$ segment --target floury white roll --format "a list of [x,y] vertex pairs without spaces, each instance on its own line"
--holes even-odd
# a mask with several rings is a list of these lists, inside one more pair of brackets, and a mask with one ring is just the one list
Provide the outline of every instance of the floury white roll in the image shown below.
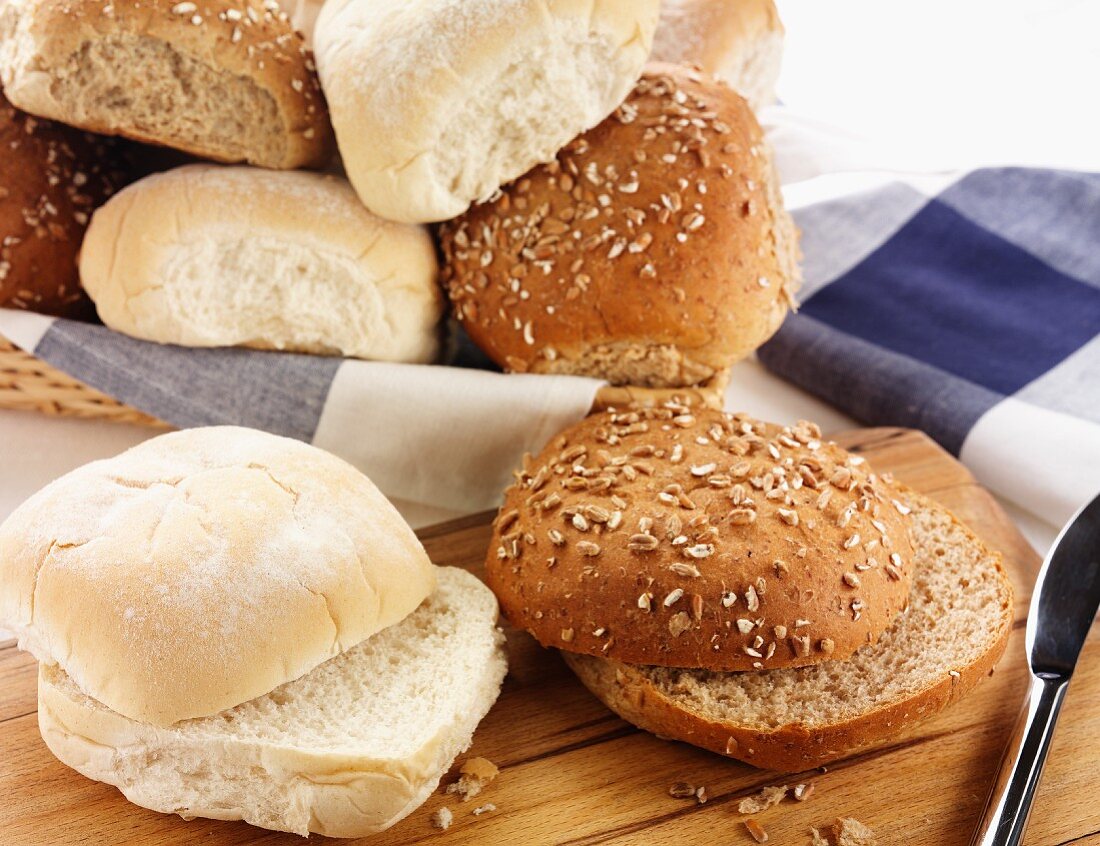
[[198,347],[239,346],[422,364],[433,360],[438,349],[442,299],[437,283],[437,262],[431,238],[424,228],[385,221],[365,210],[346,181],[337,176],[302,172],[277,172],[257,168],[191,165],[143,179],[116,195],[95,214],[81,247],[80,278],[105,325],[139,339]]
[[318,66],[347,174],[365,205],[381,217],[408,222],[442,221],[460,215],[472,202],[487,200],[500,186],[553,157],[571,139],[600,122],[622,102],[638,78],[651,47],[659,12],[659,0],[555,0],[549,3],[530,0],[328,0],[319,16],[313,36]]
[[157,811],[248,822],[277,830],[351,837],[382,830],[417,808],[431,792],[497,697],[506,666],[495,598],[475,577],[458,569],[434,567],[414,533],[368,479],[345,462],[304,443],[242,428],[214,427],[167,434],[67,474],[28,500],[0,526],[0,626],[15,630],[21,646],[39,658],[39,723],[45,742],[60,760],[87,776],[117,786],[131,801]]

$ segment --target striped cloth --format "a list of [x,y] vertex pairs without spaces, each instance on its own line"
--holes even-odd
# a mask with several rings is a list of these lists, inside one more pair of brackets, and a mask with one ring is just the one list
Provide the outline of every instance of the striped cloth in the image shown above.
[[[962,459],[988,487],[1055,525],[1100,487],[1100,220],[1100,176],[1038,169],[983,169],[960,175],[881,180],[876,187],[795,208],[805,255],[806,280],[801,309],[758,354],[765,367],[866,423],[921,428]],[[181,427],[228,423],[251,426],[312,442],[343,456],[366,471],[390,497],[466,512],[492,507],[523,450],[536,450],[556,431],[586,413],[600,384],[592,379],[498,374],[466,343],[446,366],[395,365],[236,349],[186,349],[137,341],[95,326],[0,309],[0,332],[50,364],[143,411]]]

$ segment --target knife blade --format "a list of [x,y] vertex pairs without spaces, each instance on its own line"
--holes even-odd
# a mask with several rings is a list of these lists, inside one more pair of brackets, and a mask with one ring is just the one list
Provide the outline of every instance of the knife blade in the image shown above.
[[1053,735],[1055,725],[1081,651],[1100,608],[1100,495],[1079,510],[1057,537],[1039,572],[1028,612],[1025,643],[1031,679],[1027,699],[1006,748],[998,774],[971,846],[1017,846],[1022,840]]

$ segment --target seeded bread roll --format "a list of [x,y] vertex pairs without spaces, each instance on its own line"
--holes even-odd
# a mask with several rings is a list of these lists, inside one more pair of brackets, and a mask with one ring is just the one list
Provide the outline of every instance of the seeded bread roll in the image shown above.
[[652,60],[677,64],[694,65],[727,82],[745,97],[755,111],[775,101],[775,85],[781,69],[784,30],[773,0],[663,0],[660,23],[654,41]]
[[434,222],[460,215],[472,202],[486,200],[503,184],[550,159],[572,138],[599,123],[618,106],[637,80],[650,51],[659,13],[658,0],[328,0],[318,17],[313,36],[320,70],[346,171],[364,204],[381,217],[404,222]]
[[98,133],[123,136],[179,149],[207,158],[228,162],[244,161],[272,168],[321,167],[332,155],[332,133],[310,53],[276,3],[253,0],[10,0],[0,7],[0,79],[10,100],[22,110]]
[[21,645],[45,665],[59,665],[84,693],[130,719],[160,727],[216,713],[266,693],[301,676],[410,614],[435,588],[434,568],[414,533],[368,478],[346,462],[299,441],[234,426],[183,430],[153,438],[116,457],[88,464],[54,481],[25,502],[0,525],[0,626],[14,630]]
[[592,375],[619,384],[653,387],[693,386],[707,381],[761,345],[780,325],[799,283],[796,234],[782,201],[762,132],[745,101],[725,85],[688,68],[652,65],[624,104],[601,125],[570,143],[556,158],[503,189],[500,195],[441,228],[445,280],[457,316],[474,342],[508,371]]
[[586,686],[620,716],[662,737],[684,741],[762,768],[792,772],[809,770],[899,735],[962,697],[990,673],[1004,652],[1013,626],[1013,590],[998,553],[992,552],[944,507],[908,490],[904,493],[913,510],[909,526],[914,553],[910,606],[875,644],[866,645],[846,660],[799,668],[743,673],[722,673],[630,665],[565,652],[566,661]]
[[127,155],[117,143],[19,112],[0,95],[0,232],[0,307],[22,308],[65,317],[91,317],[94,312],[78,281],[77,257],[84,232],[93,210],[130,178]]
[[512,625],[530,631],[543,645],[630,663],[729,671],[794,667],[847,657],[887,629],[908,600],[912,552],[907,529],[909,510],[887,481],[875,475],[860,458],[821,440],[819,429],[809,422],[786,428],[708,409],[692,410],[669,402],[663,408],[595,414],[559,436],[518,474],[496,521],[487,564],[489,581]]

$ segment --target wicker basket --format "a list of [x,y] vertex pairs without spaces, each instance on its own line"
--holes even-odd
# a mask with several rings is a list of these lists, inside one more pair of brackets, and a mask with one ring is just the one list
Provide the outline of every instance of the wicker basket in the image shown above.
[[[35,411],[46,414],[110,420],[119,422],[169,428],[168,424],[124,404],[76,380],[15,346],[0,335],[0,408]],[[728,376],[725,372],[699,387],[682,389],[659,389],[607,386],[599,391],[593,405],[594,412],[614,407],[622,408],[633,404],[656,405],[674,398],[690,405],[703,405],[720,408]]]
[[46,414],[101,419],[166,428],[167,424],[128,406],[78,381],[18,348],[0,336],[0,407],[4,408],[34,411]]

